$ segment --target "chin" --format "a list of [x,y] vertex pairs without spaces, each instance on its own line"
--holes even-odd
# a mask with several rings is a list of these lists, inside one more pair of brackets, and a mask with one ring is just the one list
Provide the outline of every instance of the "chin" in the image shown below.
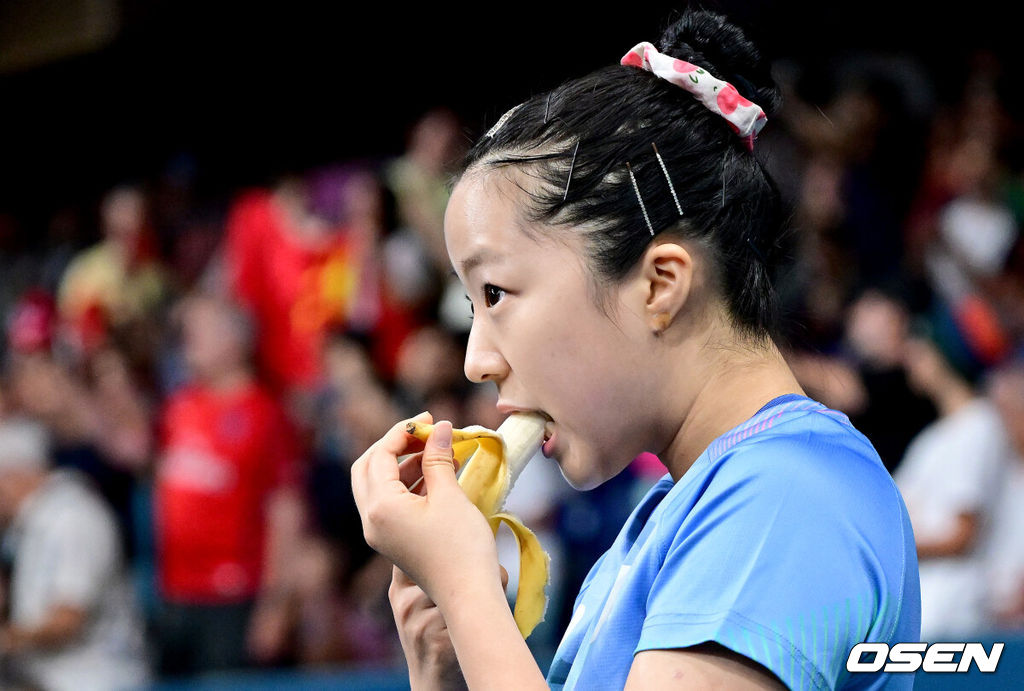
[[593,464],[580,462],[580,459],[574,457],[571,453],[565,460],[559,460],[559,466],[563,476],[570,486],[579,491],[588,491],[594,489],[610,478],[603,476]]

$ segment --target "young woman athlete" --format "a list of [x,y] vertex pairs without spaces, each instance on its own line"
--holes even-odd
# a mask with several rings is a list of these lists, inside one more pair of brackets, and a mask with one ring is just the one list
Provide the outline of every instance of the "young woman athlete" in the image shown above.
[[[715,14],[688,11],[666,31],[658,46],[639,44],[614,64],[514,107],[471,151],[446,211],[445,237],[450,257],[476,311],[464,366],[470,380],[497,384],[500,412],[540,411],[551,419],[543,451],[577,488],[590,488],[620,473],[640,451],[656,452],[670,471],[638,505],[612,547],[594,566],[575,601],[574,614],[545,678],[516,628],[501,585],[494,538],[485,520],[460,492],[451,460],[450,423],[439,422],[425,447],[407,435],[401,422],[356,461],[351,478],[367,541],[396,564],[390,596],[414,688],[435,688],[463,680],[472,688],[910,688],[913,675],[849,673],[845,664],[855,643],[918,641],[920,602],[914,540],[902,499],[874,449],[843,415],[807,398],[774,343],[775,307],[770,277],[781,234],[778,193],[752,151],[756,134],[779,100],[766,67],[742,32]],[[406,489],[423,475],[416,493]]]

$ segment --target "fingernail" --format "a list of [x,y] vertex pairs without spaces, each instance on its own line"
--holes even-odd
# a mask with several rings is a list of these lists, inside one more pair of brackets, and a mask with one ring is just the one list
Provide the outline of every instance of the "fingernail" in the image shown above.
[[450,423],[442,422],[435,426],[434,431],[434,443],[438,449],[447,449],[451,448],[452,442],[452,428]]

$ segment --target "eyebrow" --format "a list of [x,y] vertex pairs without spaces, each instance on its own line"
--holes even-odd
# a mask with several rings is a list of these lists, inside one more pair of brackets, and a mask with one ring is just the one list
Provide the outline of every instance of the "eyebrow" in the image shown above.
[[495,253],[487,248],[481,248],[472,254],[460,264],[464,275],[468,277],[471,272],[480,265],[489,261],[493,261],[496,257]]

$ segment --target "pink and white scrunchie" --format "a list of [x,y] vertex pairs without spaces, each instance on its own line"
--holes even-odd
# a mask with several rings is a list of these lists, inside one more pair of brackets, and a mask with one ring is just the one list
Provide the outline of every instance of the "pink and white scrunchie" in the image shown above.
[[648,42],[641,42],[623,56],[619,64],[641,68],[688,91],[710,110],[724,118],[743,139],[751,151],[756,136],[767,121],[764,111],[757,105],[742,96],[732,84],[716,78],[704,69],[685,61],[660,53],[655,46]]

